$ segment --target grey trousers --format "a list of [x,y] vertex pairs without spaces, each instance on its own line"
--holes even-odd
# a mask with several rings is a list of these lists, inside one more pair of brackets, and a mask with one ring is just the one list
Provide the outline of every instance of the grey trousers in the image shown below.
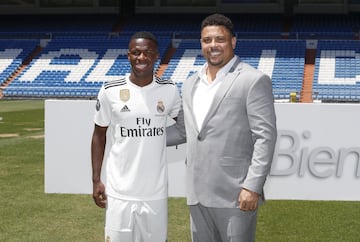
[[192,242],[251,242],[255,241],[256,226],[257,220],[257,210],[253,211],[242,211],[238,208],[212,208],[206,207],[200,204],[188,206],[190,207],[191,230]]

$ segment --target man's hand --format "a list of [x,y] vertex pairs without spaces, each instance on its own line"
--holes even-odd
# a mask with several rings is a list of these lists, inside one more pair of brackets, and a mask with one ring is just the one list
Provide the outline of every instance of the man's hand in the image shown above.
[[243,188],[240,193],[239,196],[239,206],[240,210],[247,211],[252,211],[256,210],[258,206],[259,194],[257,194],[257,193],[244,188]]
[[105,188],[104,184],[100,181],[99,182],[93,183],[93,197],[95,204],[101,208],[105,208],[107,200],[105,192]]

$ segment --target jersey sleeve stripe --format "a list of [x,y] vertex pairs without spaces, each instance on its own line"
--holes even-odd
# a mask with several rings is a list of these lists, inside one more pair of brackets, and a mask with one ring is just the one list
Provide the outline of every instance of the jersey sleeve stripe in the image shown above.
[[105,83],[104,86],[105,90],[106,89],[113,87],[124,85],[126,84],[126,82],[125,78],[120,78],[122,79],[110,81]]
[[163,85],[164,84],[168,84],[175,85],[173,84],[175,83],[170,80],[166,80],[159,77],[156,77],[155,79],[156,83]]

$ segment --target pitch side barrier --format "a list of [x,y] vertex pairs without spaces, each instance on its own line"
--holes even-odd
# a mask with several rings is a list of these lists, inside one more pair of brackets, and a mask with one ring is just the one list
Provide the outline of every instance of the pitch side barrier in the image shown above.
[[[358,188],[360,180],[360,147],[359,143],[360,131],[360,105],[352,104],[328,104],[314,103],[310,104],[294,103],[275,103],[277,117],[278,133],[278,139],[270,173],[265,186],[265,191],[267,199],[306,200],[339,200],[360,201],[360,193]],[[45,193],[73,193],[88,194],[92,193],[90,146],[93,127],[93,118],[96,100],[45,100]],[[186,144],[175,147],[167,147],[167,155],[169,174],[169,197],[185,197],[185,152]]]

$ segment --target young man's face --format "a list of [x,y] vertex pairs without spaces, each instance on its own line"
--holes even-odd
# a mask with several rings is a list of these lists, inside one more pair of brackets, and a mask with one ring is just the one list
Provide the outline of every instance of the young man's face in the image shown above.
[[159,56],[158,50],[155,43],[151,40],[147,39],[139,38],[131,40],[129,44],[128,59],[131,65],[132,71],[133,74],[138,77],[146,77],[152,75],[154,66]]
[[220,26],[214,25],[216,26],[207,26],[202,29],[201,34],[201,41],[200,39],[202,49],[202,53],[204,57],[205,57],[207,61],[209,66],[213,66],[219,68],[220,68],[226,64],[232,59],[234,55],[234,51],[236,44],[236,37],[233,37],[229,31],[224,26]]

